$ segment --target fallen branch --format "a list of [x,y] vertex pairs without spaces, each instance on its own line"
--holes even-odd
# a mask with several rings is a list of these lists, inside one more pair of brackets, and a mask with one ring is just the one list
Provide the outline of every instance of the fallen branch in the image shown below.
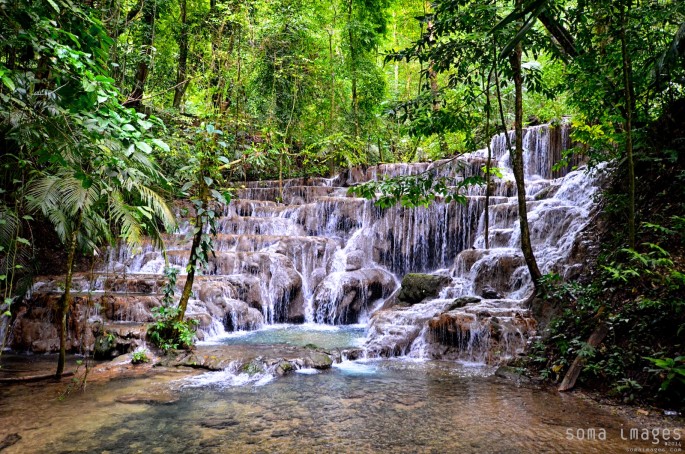
[[[561,384],[558,389],[558,391],[563,392],[573,389],[586,360],[587,359],[579,354],[575,359],[564,377]],[[607,325],[603,324],[598,325],[588,339],[587,344],[594,348],[598,346],[606,336],[608,332]]]

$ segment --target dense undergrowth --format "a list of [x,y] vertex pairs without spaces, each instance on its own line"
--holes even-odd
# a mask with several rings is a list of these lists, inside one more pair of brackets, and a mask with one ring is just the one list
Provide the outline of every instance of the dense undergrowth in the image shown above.
[[[578,383],[585,388],[597,390],[626,403],[650,403],[673,408],[685,409],[685,130],[680,120],[685,112],[685,102],[681,101],[672,106],[661,119],[645,130],[636,150],[637,214],[639,225],[635,250],[628,247],[625,214],[625,163],[620,163],[614,174],[613,183],[604,195],[603,220],[600,233],[602,248],[594,266],[592,275],[583,282],[564,283],[558,276],[547,276],[544,283],[547,303],[557,308],[560,314],[547,327],[541,340],[532,346],[527,366],[554,383],[560,381],[576,357],[581,356],[585,361]],[[595,349],[586,342],[599,324],[606,324],[609,333]]]

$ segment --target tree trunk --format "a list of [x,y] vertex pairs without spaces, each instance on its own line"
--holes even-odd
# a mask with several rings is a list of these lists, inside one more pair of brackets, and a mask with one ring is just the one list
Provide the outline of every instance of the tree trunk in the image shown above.
[[[434,67],[434,60],[430,59],[428,62],[427,74],[430,88],[431,102],[431,106],[432,112],[437,113],[440,109],[440,103],[438,97],[438,88],[437,73]],[[432,19],[427,22],[426,32],[428,36],[428,43],[429,49],[432,48],[435,43],[434,26],[433,20]],[[440,149],[443,154],[447,154],[448,150],[447,141],[446,143],[444,131],[440,131],[437,133],[439,141]],[[429,5],[424,2],[424,15],[426,15],[428,10]]]
[[491,180],[491,167],[492,155],[490,135],[491,101],[490,103],[490,91],[491,79],[489,74],[487,79],[485,92],[486,96],[486,122],[485,137],[487,141],[486,181],[485,207],[484,212],[484,228],[485,250],[489,249],[489,210],[491,190],[490,186]]
[[156,0],[150,0],[145,2],[143,9],[143,19],[146,29],[143,34],[142,51],[142,58],[138,64],[135,76],[133,89],[128,98],[124,103],[124,106],[138,108],[141,106],[147,79],[149,75],[152,55],[152,49],[154,42],[154,35],[156,4]]
[[187,68],[188,46],[188,35],[187,12],[187,0],[180,0],[180,10],[181,30],[179,38],[179,59],[178,63],[176,84],[173,102],[173,107],[177,109],[180,105],[187,86]]
[[348,29],[350,52],[350,59],[352,83],[352,107],[354,119],[355,137],[359,137],[360,133],[360,128],[358,114],[358,104],[357,83],[355,46],[353,34],[351,24],[352,26],[353,6],[353,0],[349,0],[348,13]]
[[512,69],[515,86],[515,149],[512,158],[513,169],[517,190],[517,195],[520,229],[520,235],[521,247],[524,257],[527,266],[536,290],[539,290],[539,282],[542,276],[533,253],[528,223],[524,174],[523,148],[522,144],[523,140],[522,77],[521,59],[522,53],[521,43],[519,43],[510,57],[510,61]]
[[537,17],[540,21],[556,41],[558,44],[560,49],[565,56],[571,58],[576,57],[578,53],[575,47],[574,38],[561,24],[550,15],[548,11],[544,11]]
[[[330,102],[329,125],[328,130],[331,135],[335,129],[335,70],[333,48],[333,31],[332,29],[328,31],[329,37],[329,62],[331,69],[330,92]],[[332,154],[328,159],[329,174],[332,178],[336,170],[336,164],[334,156]]]
[[[178,320],[183,321],[187,307],[188,302],[190,298],[194,281],[197,265],[198,256],[200,252],[200,245],[202,238],[204,227],[204,221],[206,214],[196,215],[196,221],[195,226],[196,230],[191,247],[186,279],[184,286],[178,305],[179,312],[178,315]],[[201,209],[206,212],[208,205],[208,194],[209,190],[204,180],[204,175],[201,171],[198,179],[199,185],[199,194],[202,202]]]
[[78,232],[81,226],[83,214],[79,210],[75,224],[72,231],[68,248],[67,267],[65,281],[65,287],[64,292],[59,302],[60,334],[60,349],[55,377],[60,380],[63,375],[66,358],[67,322],[67,316],[72,302],[71,291],[71,287],[73,276],[73,268],[77,243]]
[[635,249],[635,226],[636,222],[635,207],[635,172],[633,156],[632,123],[633,100],[632,99],[632,66],[628,52],[627,47],[626,27],[628,18],[624,7],[621,8],[621,30],[620,34],[621,44],[624,86],[625,108],[625,113],[624,118],[625,122],[626,144],[627,161],[628,169],[629,204],[628,211],[628,228],[629,248]]

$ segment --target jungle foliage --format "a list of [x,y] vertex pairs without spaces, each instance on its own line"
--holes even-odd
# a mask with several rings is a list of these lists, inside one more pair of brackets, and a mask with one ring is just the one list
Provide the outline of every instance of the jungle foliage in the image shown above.
[[[229,200],[232,188],[242,180],[327,175],[337,170],[376,163],[449,158],[486,145],[491,134],[514,128],[517,136],[512,145],[515,171],[521,154],[520,133],[527,122],[559,122],[571,115],[577,153],[591,166],[611,159],[616,165],[614,183],[605,204],[610,234],[602,236],[607,251],[598,258],[597,276],[580,290],[541,275],[526,241],[525,209],[519,209],[526,262],[539,290],[562,307],[562,317],[552,324],[549,343],[540,345],[550,361],[543,369],[560,374],[581,340],[596,322],[611,323],[617,336],[605,342],[606,361],[623,352],[623,367],[607,369],[613,384],[672,396],[682,395],[682,235],[683,131],[678,122],[685,88],[685,3],[677,1],[455,0],[312,0],[170,0],[0,0],[0,279],[3,324],[30,287],[40,241],[32,232],[48,224],[64,250],[65,293],[60,305],[62,348],[70,302],[69,282],[82,257],[92,257],[119,240],[134,245],[176,228],[170,202],[176,200],[193,220],[190,276],[200,271],[212,251],[211,235],[216,206]],[[440,179],[430,173],[357,187],[352,190],[381,204],[425,205],[439,197],[462,202],[465,186],[485,183],[496,171],[488,161],[481,174],[468,180]],[[157,330],[160,346],[188,346],[194,326],[183,318],[193,279],[188,278],[178,304],[172,295],[160,311]],[[639,338],[649,349],[625,349]],[[608,378],[589,362],[587,374]],[[57,375],[63,373],[63,347]]]

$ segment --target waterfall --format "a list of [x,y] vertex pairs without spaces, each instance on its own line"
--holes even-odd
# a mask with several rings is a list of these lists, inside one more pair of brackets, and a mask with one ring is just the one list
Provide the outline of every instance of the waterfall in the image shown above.
[[[333,178],[296,178],[282,181],[283,203],[274,202],[280,195],[279,181],[249,181],[237,189],[237,198],[220,209],[214,255],[196,280],[188,315],[198,318],[204,337],[232,330],[259,329],[263,324],[296,323],[354,324],[370,319],[367,346],[370,355],[433,357],[453,356],[478,361],[515,354],[534,331],[534,323],[520,301],[532,287],[519,249],[517,194],[503,133],[491,138],[493,164],[501,168],[502,177],[493,180],[489,213],[485,213],[485,187],[468,187],[465,204],[436,202],[427,207],[380,209],[368,200],[348,196],[349,185],[380,178],[417,174],[429,171],[452,182],[480,173],[488,155],[485,148],[455,159],[429,163],[391,164],[351,169]],[[524,158],[531,237],[541,270],[569,276],[578,272],[578,265],[567,260],[593,206],[596,181],[584,172],[567,169],[553,170],[553,165],[570,145],[569,126],[540,125],[524,130]],[[111,251],[95,277],[77,274],[74,279],[74,291],[90,291],[103,322],[142,323],[152,321],[151,308],[160,304],[163,281],[164,256],[147,242],[137,249],[121,247]],[[382,303],[397,291],[402,276],[410,272],[438,272],[453,279],[437,298],[409,307],[389,307]],[[165,236],[169,263],[180,270],[177,296],[183,286],[192,238],[192,209],[178,203],[179,231]],[[60,293],[60,279],[42,278],[34,289],[34,300],[48,303]],[[19,319],[18,346],[35,350],[28,334],[31,317],[40,317],[38,310]],[[491,250],[484,250],[484,216],[489,216]],[[476,295],[475,301],[455,309],[455,298]]]

